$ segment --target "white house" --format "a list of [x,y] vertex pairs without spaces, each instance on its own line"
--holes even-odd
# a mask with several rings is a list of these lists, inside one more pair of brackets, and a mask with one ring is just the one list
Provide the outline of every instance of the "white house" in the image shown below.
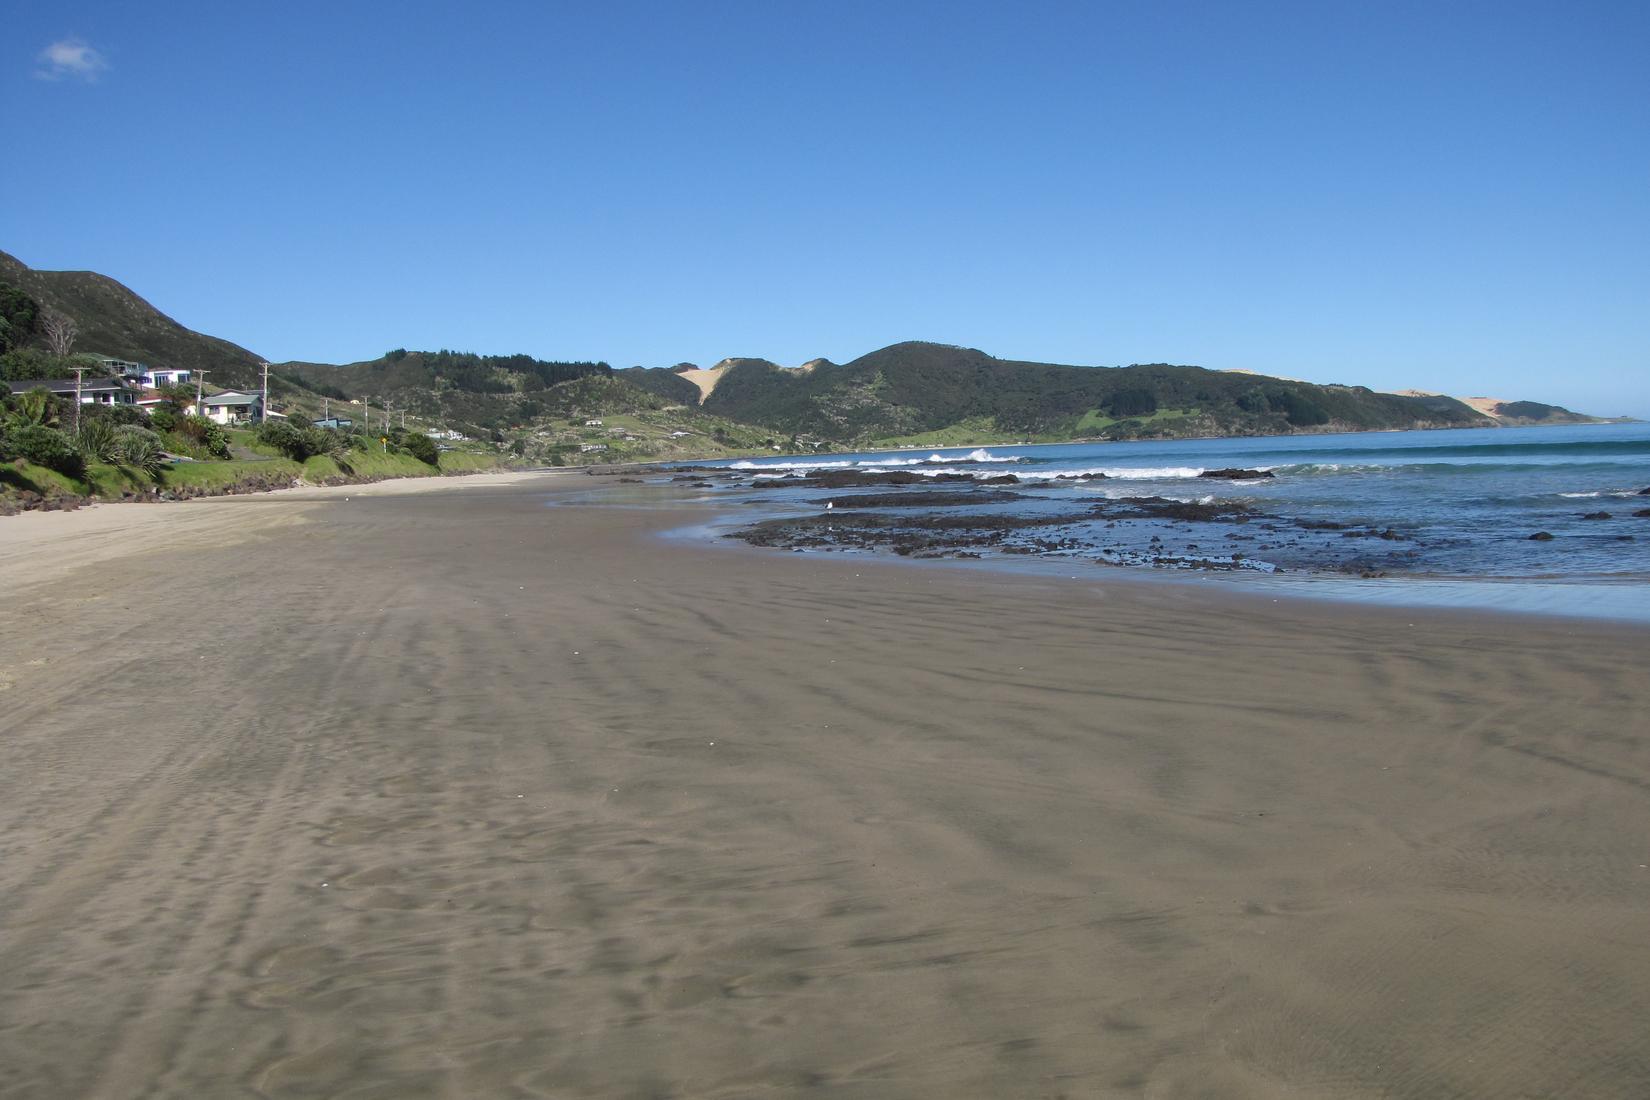
[[114,357],[104,356],[95,356],[96,361],[111,375],[116,375],[137,380],[147,369],[143,364]]
[[118,375],[133,383],[147,387],[162,385],[178,385],[188,382],[192,376],[190,370],[169,368],[150,368],[143,364],[112,357],[98,357],[99,364],[113,375]]
[[260,394],[231,390],[227,390],[220,393],[204,397],[196,412],[220,424],[236,423],[261,419],[262,401]]

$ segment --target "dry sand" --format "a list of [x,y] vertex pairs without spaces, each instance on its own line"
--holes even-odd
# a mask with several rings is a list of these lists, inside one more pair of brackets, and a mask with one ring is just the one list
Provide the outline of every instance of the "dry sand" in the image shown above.
[[670,512],[579,506],[577,475],[509,483],[469,478],[445,493],[348,490],[102,509],[0,524],[0,1097],[315,1097],[1642,1097],[1650,1094],[1650,686],[1650,632],[1619,627],[1219,598],[1191,587],[1117,583],[1100,571],[1072,581],[703,547],[651,538]]

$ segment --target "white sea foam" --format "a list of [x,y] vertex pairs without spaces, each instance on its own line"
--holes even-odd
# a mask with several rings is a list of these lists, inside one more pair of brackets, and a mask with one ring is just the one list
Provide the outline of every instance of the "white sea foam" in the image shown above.
[[976,463],[1020,463],[1026,461],[1023,457],[993,455],[988,450],[980,448],[961,456],[948,456],[935,453],[930,455],[925,461],[932,464]]
[[1629,498],[1641,495],[1637,489],[1627,489],[1625,490],[1605,490],[1586,492],[1565,492],[1556,494],[1560,497],[1574,499],[1587,499],[1603,497],[1624,498]]
[[855,463],[847,460],[837,461],[775,462],[768,461],[758,462],[746,460],[741,460],[730,465],[729,469],[750,470],[804,470],[853,467]]
[[807,471],[828,469],[863,468],[870,470],[930,465],[1022,463],[1028,460],[1021,457],[994,455],[982,448],[963,455],[945,455],[935,452],[926,457],[904,456],[892,456],[860,459],[779,461],[759,460],[742,460],[731,463],[728,468],[739,470]]
[[1101,475],[1110,480],[1160,480],[1183,479],[1197,477],[1204,471],[1203,467],[1178,467],[1089,467],[1048,470],[1022,474],[1022,478],[1047,480],[1062,479],[1077,479],[1087,475]]

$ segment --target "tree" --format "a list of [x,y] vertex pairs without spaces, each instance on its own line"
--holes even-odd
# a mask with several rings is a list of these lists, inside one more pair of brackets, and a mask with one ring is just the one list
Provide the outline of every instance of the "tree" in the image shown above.
[[431,466],[437,466],[439,462],[439,451],[435,441],[425,435],[413,432],[409,432],[404,435],[399,442],[400,447],[411,456]]
[[1156,395],[1148,388],[1132,388],[1122,390],[1112,395],[1108,403],[1109,410],[1112,416],[1118,419],[1154,414],[1158,407]]
[[79,332],[74,321],[64,314],[49,310],[44,312],[40,327],[46,338],[52,354],[59,357],[68,357]]
[[56,405],[49,391],[42,387],[37,387],[11,398],[9,420],[14,427],[35,426],[54,428],[60,423]]
[[40,305],[23,290],[10,284],[0,284],[0,353],[24,346],[38,333]]

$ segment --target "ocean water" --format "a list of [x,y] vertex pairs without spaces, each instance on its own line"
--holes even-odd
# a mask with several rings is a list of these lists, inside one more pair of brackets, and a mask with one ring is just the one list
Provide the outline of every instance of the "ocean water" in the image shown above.
[[[1650,620],[1650,528],[1650,494],[1650,423],[1224,439],[940,449],[745,460],[711,464],[711,499],[742,498],[737,519],[819,517],[828,500],[842,522],[809,528],[806,551],[874,552],[891,549],[866,538],[851,496],[973,487],[941,474],[968,474],[980,479],[1012,473],[1017,483],[989,487],[1011,499],[953,507],[877,509],[914,533],[936,517],[1004,517],[999,523],[1048,522],[971,544],[909,539],[900,553],[990,559],[1081,561],[1144,570],[1236,576],[1244,583],[1340,582],[1319,595],[1519,608]],[[923,483],[899,487],[821,488],[796,484],[810,475],[832,470],[916,472]],[[1225,467],[1269,471],[1265,480],[1220,481],[1198,476]],[[1164,506],[1174,502],[1217,506],[1189,518]]]

